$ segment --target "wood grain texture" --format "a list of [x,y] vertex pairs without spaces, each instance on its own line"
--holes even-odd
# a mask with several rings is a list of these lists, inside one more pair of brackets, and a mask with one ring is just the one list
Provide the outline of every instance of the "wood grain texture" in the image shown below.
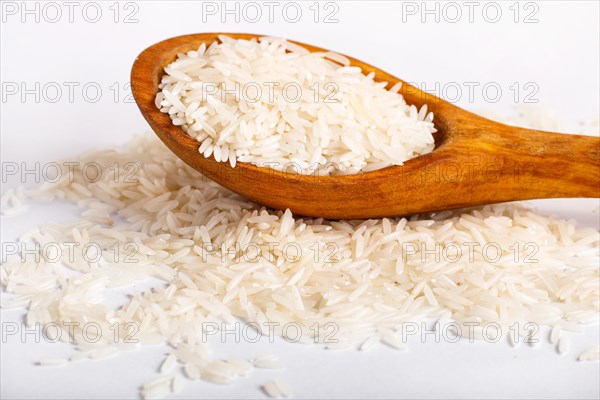
[[[407,103],[419,107],[426,103],[434,115],[436,147],[433,152],[408,161],[404,164],[366,173],[337,177],[284,173],[246,163],[238,163],[234,169],[227,163],[217,163],[213,157],[205,158],[198,152],[199,143],[172,123],[170,117],[156,108],[154,101],[164,67],[175,60],[177,54],[198,48],[202,42],[210,44],[222,33],[204,33],[176,37],[158,43],[144,50],[134,62],[131,74],[132,93],[143,115],[155,133],[182,160],[214,181],[252,200],[276,209],[290,208],[296,214],[334,219],[375,218],[449,209],[516,200],[567,197],[600,197],[600,138],[552,133],[509,126],[492,121],[466,111],[403,82],[402,93]],[[365,73],[374,72],[376,81],[388,81],[390,86],[402,80],[349,56],[352,65],[360,66]],[[231,37],[243,39],[256,38],[260,35],[226,33]],[[317,47],[295,42],[312,51],[327,51]]]

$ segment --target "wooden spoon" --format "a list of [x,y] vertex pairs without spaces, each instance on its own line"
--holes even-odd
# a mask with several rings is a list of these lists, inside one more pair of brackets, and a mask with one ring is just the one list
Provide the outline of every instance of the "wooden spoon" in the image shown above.
[[[142,52],[134,62],[131,74],[131,83],[133,95],[144,117],[161,140],[182,160],[209,178],[237,193],[272,208],[286,209],[301,215],[337,219],[357,219],[395,216],[524,199],[568,197],[600,197],[600,138],[552,133],[509,126],[480,117],[403,82],[401,92],[407,103],[420,107],[426,103],[434,115],[436,147],[431,153],[406,161],[403,165],[349,176],[320,176],[285,173],[247,163],[239,163],[232,169],[228,163],[216,162],[213,157],[206,158],[198,152],[199,143],[173,124],[169,116],[155,107],[155,96],[166,66],[176,59],[177,54],[197,49],[204,41],[207,45],[217,40],[220,33],[205,33],[175,37],[153,45]],[[388,81],[390,87],[401,80],[364,62],[348,57],[353,65],[361,67],[364,73],[375,72],[375,81]],[[227,33],[231,38],[252,39],[260,35]],[[295,41],[312,52],[328,51]]]

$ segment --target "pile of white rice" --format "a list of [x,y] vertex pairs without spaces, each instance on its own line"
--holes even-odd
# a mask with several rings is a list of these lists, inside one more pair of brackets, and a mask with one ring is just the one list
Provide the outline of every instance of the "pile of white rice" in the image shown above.
[[[485,324],[493,323],[504,330],[515,322],[523,329],[509,340],[520,343],[529,334],[526,323],[553,326],[551,341],[562,354],[568,345],[561,331],[579,331],[584,324],[597,321],[599,310],[599,232],[592,228],[577,228],[574,222],[541,215],[519,205],[505,204],[405,218],[347,221],[296,218],[289,212],[267,210],[245,200],[200,175],[177,158],[151,134],[134,139],[122,149],[100,151],[78,158],[79,166],[94,161],[105,170],[121,166],[118,182],[112,173],[92,184],[77,170],[57,183],[43,185],[40,189],[10,191],[3,196],[3,204],[22,210],[24,198],[46,201],[65,199],[85,209],[80,220],[65,224],[47,224],[22,235],[20,242],[60,243],[65,256],[58,260],[13,255],[0,267],[1,284],[7,293],[2,308],[26,307],[28,324],[58,322],[64,329],[63,337],[68,337],[69,323],[78,323],[74,331],[78,351],[69,360],[41,359],[41,365],[60,365],[83,358],[98,358],[143,345],[168,343],[172,350],[159,371],[165,375],[142,388],[143,397],[159,397],[179,390],[184,381],[172,368],[179,364],[188,378],[229,384],[250,374],[253,368],[283,368],[276,355],[264,355],[248,360],[235,357],[215,358],[203,337],[204,323],[241,320],[265,327],[267,322],[277,322],[276,334],[289,322],[302,328],[301,342],[313,342],[313,325],[336,327],[335,343],[322,333],[316,340],[329,348],[353,347],[366,350],[379,342],[403,350],[402,325],[436,318],[444,326],[453,321],[458,328],[475,322],[474,335],[479,337]],[[103,332],[112,332],[111,325],[140,327],[133,337],[139,343],[128,343],[129,329],[120,329],[120,343],[114,343],[112,335],[102,336],[97,344],[82,339],[81,329],[88,321],[98,323]],[[267,382],[263,389],[269,395],[287,396],[291,393],[284,381]],[[89,242],[103,247],[102,257],[93,263],[83,258],[82,248]],[[132,294],[120,307],[111,306],[110,289],[118,287]],[[133,285],[154,276],[163,282],[151,290],[141,291]],[[598,360],[598,346],[579,356],[581,360]],[[141,167],[133,179],[127,179],[130,162]],[[78,243],[73,252],[66,243]],[[521,251],[515,258],[515,246]]]
[[239,161],[295,173],[310,174],[317,170],[322,174],[342,175],[374,170],[400,164],[409,159],[430,152],[434,147],[432,115],[424,105],[420,110],[405,103],[398,84],[386,91],[387,82],[374,82],[374,74],[364,75],[359,67],[351,66],[346,58],[334,53],[311,53],[299,46],[280,39],[264,37],[259,40],[237,40],[222,35],[219,42],[179,55],[176,61],[166,67],[156,98],[156,105],[186,132],[200,142],[199,153],[234,166]]

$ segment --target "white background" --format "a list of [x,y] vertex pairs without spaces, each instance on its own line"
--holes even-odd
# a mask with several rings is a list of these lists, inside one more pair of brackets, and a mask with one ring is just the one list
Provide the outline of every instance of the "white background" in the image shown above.
[[[439,23],[431,13],[423,23],[423,2],[337,1],[336,23],[322,23],[326,12],[335,9],[321,2],[319,20],[316,24],[310,2],[299,2],[303,17],[296,23],[287,22],[282,14],[283,1],[275,10],[273,23],[268,21],[267,8],[259,1],[263,14],[260,22],[236,21],[231,14],[223,24],[220,14],[203,17],[201,1],[140,1],[116,4],[112,1],[98,3],[103,15],[93,24],[95,8],[78,1],[70,23],[67,6],[59,0],[60,18],[56,23],[56,9],[31,1],[26,7],[40,11],[24,15],[22,2],[3,2],[1,37],[1,78],[3,86],[0,133],[2,162],[45,162],[76,155],[85,150],[113,147],[148,129],[126,89],[130,67],[136,55],[151,44],[175,35],[202,32],[250,32],[286,37],[330,49],[362,59],[408,81],[439,89],[438,94],[456,97],[456,85],[463,90],[457,104],[471,110],[485,109],[505,115],[516,105],[514,96],[518,86],[520,98],[531,93],[531,82],[539,89],[532,99],[555,112],[567,130],[576,130],[581,119],[599,116],[599,6],[597,1],[560,1],[496,2],[503,15],[494,23],[496,7],[477,2],[470,22],[466,2],[456,2],[463,16],[454,24],[456,10],[443,3],[427,2],[428,9],[439,8]],[[430,336],[423,345],[416,336],[407,352],[397,352],[382,345],[367,353],[351,351],[327,352],[320,348],[278,343],[217,345],[218,353],[251,356],[271,351],[280,354],[287,367],[286,371],[258,371],[230,388],[189,380],[180,398],[225,398],[264,397],[258,386],[276,376],[290,382],[297,398],[360,397],[501,398],[506,397],[599,398],[599,364],[574,362],[578,353],[598,340],[598,327],[592,327],[583,334],[571,334],[571,348],[565,356],[558,356],[547,342],[545,330],[537,347],[479,343],[436,344]],[[70,347],[10,337],[1,346],[1,398],[135,398],[140,385],[155,376],[163,354],[155,348],[96,362],[82,362],[64,367],[37,367],[32,364],[41,357],[67,357]],[[21,232],[44,222],[67,221],[77,216],[74,206],[47,205],[34,208],[27,216],[2,219],[2,241],[11,241]],[[540,211],[577,219],[581,225],[598,227],[597,199],[539,201]],[[14,83],[34,89],[36,83],[62,86],[62,96],[53,104],[57,92],[40,93],[39,103],[31,93],[22,100],[20,92],[10,96],[6,89]],[[21,311],[1,311],[2,322],[20,321]],[[103,90],[98,100],[92,88],[85,98],[81,88],[88,83]],[[497,103],[495,91],[481,92],[485,84],[503,89]],[[70,100],[66,81],[78,84]],[[465,81],[477,84],[472,99]],[[19,183],[13,179],[3,186],[2,191]],[[123,23],[129,13],[137,22]],[[538,22],[524,23],[527,15]],[[295,17],[291,9],[287,19]]]

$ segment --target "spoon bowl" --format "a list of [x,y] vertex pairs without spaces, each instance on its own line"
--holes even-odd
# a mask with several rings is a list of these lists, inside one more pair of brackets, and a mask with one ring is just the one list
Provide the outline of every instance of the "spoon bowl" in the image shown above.
[[[373,71],[375,81],[387,81],[389,87],[402,81],[401,93],[408,104],[420,107],[425,104],[434,114],[435,138],[436,146],[432,152],[407,161],[402,165],[353,175],[333,176],[305,175],[282,172],[248,163],[238,162],[234,169],[228,163],[218,162],[212,157],[206,158],[198,152],[200,143],[173,124],[169,116],[156,108],[155,99],[165,67],[176,59],[177,54],[197,49],[202,43],[210,44],[223,34],[236,39],[257,39],[262,35],[222,33],[204,33],[175,37],[150,46],[137,57],[131,70],[131,84],[133,96],[146,121],[168,148],[189,165],[214,181],[247,198],[272,208],[289,209],[296,214],[334,219],[358,219],[397,216],[509,201],[542,198],[577,197],[600,197],[600,138],[586,136],[554,133],[509,126],[478,116],[417,88],[375,67],[350,57],[351,65],[360,67],[365,75]],[[290,41],[312,52],[329,51],[311,45]]]

